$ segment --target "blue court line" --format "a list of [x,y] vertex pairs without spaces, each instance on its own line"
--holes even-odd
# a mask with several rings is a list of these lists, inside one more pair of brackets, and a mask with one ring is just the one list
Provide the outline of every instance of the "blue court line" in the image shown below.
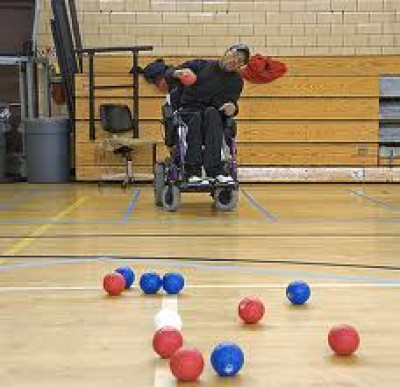
[[[255,225],[267,225],[272,223],[267,219],[236,219],[232,220],[201,218],[195,219],[161,219],[157,220],[147,219],[133,219],[127,220],[123,224],[138,225],[190,225],[211,224],[224,226],[233,224],[242,225],[252,224]],[[354,224],[360,224],[364,225],[369,224],[396,224],[400,223],[400,218],[384,218],[380,219],[376,218],[344,219],[291,219],[286,218],[285,220],[279,220],[280,224],[296,225],[307,224],[317,225]],[[0,225],[8,225],[12,226],[27,225],[41,225],[45,224],[64,225],[98,225],[121,224],[123,220],[94,220],[75,220],[61,219],[56,221],[44,218],[28,219],[0,219]]]
[[0,219],[0,225],[31,225],[54,224],[87,224],[91,225],[92,224],[96,225],[107,224],[117,224],[121,222],[118,220],[70,220],[66,219],[54,220],[45,218],[41,219],[20,219],[16,220],[4,219]]
[[274,216],[267,210],[262,206],[248,193],[242,188],[241,190],[244,195],[254,207],[255,207],[265,215],[273,222],[278,222],[278,219]]
[[301,219],[289,218],[285,218],[285,220],[281,220],[280,223],[291,224],[306,224],[321,225],[338,224],[336,223],[345,224],[356,224],[361,223],[359,224],[380,223],[400,223],[400,218],[379,218],[373,217],[371,218],[351,218],[347,219],[339,218],[332,219],[314,218],[305,218]]
[[[125,215],[124,217],[124,224],[135,224],[158,225],[162,224],[169,225],[180,225],[203,224],[207,224],[228,225],[233,223],[238,224],[269,224],[269,220],[259,219],[245,219],[225,220],[208,218],[200,219],[202,218],[192,219],[161,219],[157,220],[151,219],[125,219]],[[49,224],[96,224],[100,225],[105,224],[122,224],[123,219],[119,220],[88,220],[90,219],[82,220],[70,220],[66,219],[54,220],[44,218],[28,219],[0,219],[0,225],[26,225]]]
[[[325,278],[334,279],[339,281],[360,282],[379,284],[400,284],[400,280],[394,280],[383,278],[377,278],[361,276],[346,276],[323,272],[321,273],[316,273],[300,271],[277,269],[259,269],[243,266],[213,265],[185,262],[168,262],[151,259],[142,259],[134,258],[130,259],[124,258],[122,262],[147,263],[151,263],[158,266],[177,267],[187,267],[201,270],[233,272],[248,274],[278,274],[287,277],[291,277],[295,276],[299,278]],[[78,263],[104,261],[119,261],[119,257],[100,257],[96,258],[77,259],[79,258],[65,259],[48,262],[27,262],[19,264],[0,266],[0,271],[5,270],[10,270],[29,267],[48,267],[60,264]]]
[[347,191],[358,196],[370,201],[374,203],[384,207],[392,211],[398,212],[400,211],[400,207],[396,206],[390,204],[379,200],[364,194],[364,193],[358,191],[352,190],[345,190]]
[[31,190],[27,192],[25,192],[15,197],[9,202],[0,204],[0,211],[8,210],[12,209],[15,205],[20,204],[20,203],[25,201],[35,194],[37,194],[38,193]]
[[29,192],[66,192],[66,193],[70,192],[74,193],[76,192],[73,188],[68,188],[68,185],[63,185],[65,186],[61,188],[53,187],[54,188],[46,187],[32,187],[32,184],[26,183],[10,183],[6,186],[1,188],[2,193],[3,192],[14,192],[15,194],[16,189],[14,188],[14,184],[17,184],[21,189],[21,184],[25,184],[27,186],[22,189],[17,190],[24,193]]
[[[219,271],[227,271],[248,274],[278,274],[287,277],[298,276],[296,277],[325,278],[334,279],[339,281],[360,282],[383,284],[400,284],[400,280],[391,280],[382,278],[378,278],[359,276],[346,276],[322,272],[324,273],[317,273],[298,271],[278,269],[256,269],[244,266],[213,265],[185,262],[161,262],[150,258],[147,260],[131,258],[133,259],[123,259],[124,262],[128,261],[138,263],[144,263],[151,262],[152,264],[170,267],[188,267],[202,270]],[[102,260],[118,261],[118,257],[103,257]]]
[[[67,259],[63,259],[55,261],[47,262],[27,262],[9,265],[3,265],[5,266],[0,265],[0,271],[3,271],[16,269],[30,267],[47,267],[54,266],[60,264],[79,263],[96,261],[102,259],[100,258],[101,257],[92,259],[94,258],[88,259],[90,258],[82,259],[75,258]],[[18,259],[18,256],[14,257]]]
[[140,195],[141,191],[141,189],[137,189],[134,194],[128,207],[123,218],[122,217],[121,223],[125,224],[127,223],[130,216],[133,211],[136,204]]

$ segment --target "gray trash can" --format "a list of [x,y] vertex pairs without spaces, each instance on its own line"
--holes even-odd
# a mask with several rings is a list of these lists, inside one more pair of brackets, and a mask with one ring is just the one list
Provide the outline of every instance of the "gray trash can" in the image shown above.
[[33,119],[29,119],[25,121],[25,140],[27,164],[27,178],[29,183],[65,183],[69,181],[70,175],[70,120],[67,118],[37,118]]

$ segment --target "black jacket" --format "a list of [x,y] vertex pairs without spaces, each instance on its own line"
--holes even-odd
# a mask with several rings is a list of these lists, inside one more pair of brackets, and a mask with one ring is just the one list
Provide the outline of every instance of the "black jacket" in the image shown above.
[[197,78],[196,82],[190,86],[184,86],[180,87],[180,106],[188,105],[189,106],[197,105],[206,106],[212,106],[219,109],[224,103],[233,102],[236,106],[236,115],[238,111],[237,103],[243,88],[243,81],[240,75],[236,72],[227,72],[221,69],[218,61],[212,60],[198,59],[186,62],[179,66],[167,70],[165,74],[167,81],[171,81],[173,73],[176,69],[189,68],[196,74]]

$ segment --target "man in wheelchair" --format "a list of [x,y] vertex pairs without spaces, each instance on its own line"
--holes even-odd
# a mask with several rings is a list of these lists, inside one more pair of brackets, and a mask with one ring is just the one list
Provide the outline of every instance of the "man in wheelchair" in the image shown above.
[[[187,148],[184,161],[186,178],[189,184],[210,184],[210,181],[222,184],[235,184],[235,180],[224,168],[224,164],[221,157],[221,151],[226,131],[232,130],[232,118],[239,112],[237,103],[243,88],[243,80],[239,73],[240,68],[246,65],[250,57],[249,48],[243,44],[230,46],[219,60],[213,60],[197,59],[186,62],[179,66],[167,69],[165,78],[170,90],[170,101],[173,109],[179,111],[179,115],[188,128],[186,136]],[[202,166],[204,166],[207,178],[203,180],[202,173]]]

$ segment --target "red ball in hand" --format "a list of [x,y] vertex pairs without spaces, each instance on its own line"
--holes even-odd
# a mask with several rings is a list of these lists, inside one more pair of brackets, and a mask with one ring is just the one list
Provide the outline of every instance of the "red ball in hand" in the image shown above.
[[181,82],[185,85],[192,85],[196,82],[197,78],[195,74],[191,73],[185,73],[180,76],[180,78]]

